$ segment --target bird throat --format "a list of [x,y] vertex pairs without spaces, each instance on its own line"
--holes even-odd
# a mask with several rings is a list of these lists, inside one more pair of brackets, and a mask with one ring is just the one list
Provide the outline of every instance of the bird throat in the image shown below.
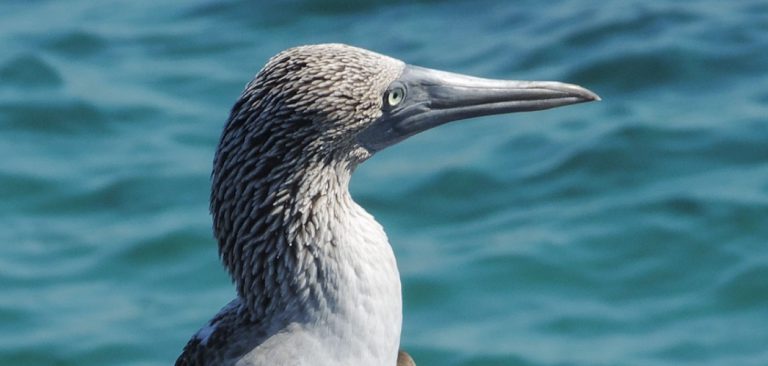
[[[314,313],[336,306],[339,283],[334,278],[343,258],[338,252],[350,222],[354,221],[362,209],[353,202],[347,190],[356,159],[325,157],[317,154],[298,159],[273,159],[269,161],[254,161],[242,160],[240,164],[220,165],[222,170],[214,172],[214,180],[226,174],[229,187],[213,192],[211,205],[221,258],[237,286],[238,293],[253,320],[269,320],[275,324],[275,318],[283,317],[277,323],[300,321]],[[259,167],[271,163],[270,170]],[[225,169],[236,170],[229,173]]]

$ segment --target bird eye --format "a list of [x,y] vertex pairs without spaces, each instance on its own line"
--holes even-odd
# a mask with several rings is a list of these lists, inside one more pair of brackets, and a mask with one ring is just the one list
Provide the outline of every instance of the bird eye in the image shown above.
[[401,87],[397,87],[388,91],[386,99],[388,106],[393,107],[401,103],[405,96],[405,89]]

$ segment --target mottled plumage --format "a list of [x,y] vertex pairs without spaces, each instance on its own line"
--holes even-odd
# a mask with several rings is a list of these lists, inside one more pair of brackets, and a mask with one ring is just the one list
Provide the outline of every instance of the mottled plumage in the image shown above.
[[293,48],[274,56],[247,86],[233,108],[222,135],[214,160],[211,200],[214,232],[222,261],[236,284],[238,297],[226,306],[188,342],[176,365],[387,366],[415,365],[409,355],[398,351],[402,319],[400,279],[394,256],[382,227],[349,196],[348,185],[353,169],[375,152],[419,132],[453,120],[489,114],[542,109],[597,99],[596,95],[577,86],[550,82],[522,82],[479,79],[411,66],[392,58],[345,45],[328,44]]
[[[400,331],[400,289],[395,261],[383,230],[348,194],[348,184],[352,169],[371,155],[354,142],[354,134],[381,114],[382,94],[389,83],[398,76],[404,64],[391,58],[343,45],[323,45],[289,49],[272,58],[245,90],[235,105],[222,135],[215,159],[212,180],[211,210],[221,258],[237,286],[239,298],[225,308],[211,321],[205,343],[198,335],[190,341],[177,364],[222,365],[234,364],[243,357],[254,360],[253,365],[301,365],[299,354],[319,338],[347,337],[365,347],[373,346],[364,338],[377,327],[391,339],[384,343],[390,348],[375,351],[390,354],[390,365],[395,365]],[[320,350],[312,365],[351,364],[375,361],[369,354],[334,356],[334,349]],[[372,294],[354,292],[347,288],[363,280],[373,282],[390,282],[381,295],[397,300],[397,306],[385,305]],[[376,319],[355,318],[342,313],[352,306],[371,306],[369,317],[380,313],[389,324],[372,324]],[[267,339],[288,329],[307,333],[293,345],[283,340],[281,344],[264,344]],[[261,346],[270,358],[248,357],[248,352]],[[337,324],[328,332],[313,332],[320,322]],[[367,258],[372,262],[369,271],[362,267]],[[324,362],[321,357],[324,352],[332,362]],[[347,323],[359,320],[359,325]]]
[[[369,153],[354,143],[354,134],[381,114],[381,95],[388,84],[398,76],[403,66],[403,62],[343,45],[325,45],[290,49],[272,58],[246,89],[234,107],[220,142],[214,163],[211,203],[215,232],[223,262],[237,284],[238,292],[252,317],[257,319],[288,306],[306,307],[321,300],[323,289],[311,287],[324,284],[316,281],[296,281],[300,274],[312,279],[324,273],[315,260],[324,246],[333,244],[331,214],[343,220],[348,206],[352,204],[347,189],[350,174],[356,165],[368,157]],[[343,211],[329,212],[337,207]]]

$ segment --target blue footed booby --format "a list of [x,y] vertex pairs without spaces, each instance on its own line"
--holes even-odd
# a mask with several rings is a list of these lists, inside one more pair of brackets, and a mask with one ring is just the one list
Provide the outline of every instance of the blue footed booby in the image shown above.
[[393,251],[380,224],[351,198],[347,187],[355,167],[383,149],[420,132],[456,120],[494,114],[540,110],[600,99],[595,93],[576,85],[554,82],[492,80],[423,68],[363,49],[337,43],[290,48],[272,57],[246,88],[233,107],[214,158],[210,207],[221,259],[236,285],[238,295],[190,339],[175,365],[379,366],[414,365],[412,358],[399,350],[402,317],[401,284]]

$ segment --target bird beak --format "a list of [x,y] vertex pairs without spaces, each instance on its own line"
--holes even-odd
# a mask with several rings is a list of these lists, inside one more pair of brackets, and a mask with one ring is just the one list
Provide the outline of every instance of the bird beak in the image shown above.
[[394,144],[422,131],[453,121],[488,115],[541,110],[573,104],[601,100],[598,95],[577,85],[548,81],[524,81],[484,79],[408,65],[406,65],[400,77],[390,85],[384,96],[383,115],[358,134],[358,142],[369,151],[374,152]]

